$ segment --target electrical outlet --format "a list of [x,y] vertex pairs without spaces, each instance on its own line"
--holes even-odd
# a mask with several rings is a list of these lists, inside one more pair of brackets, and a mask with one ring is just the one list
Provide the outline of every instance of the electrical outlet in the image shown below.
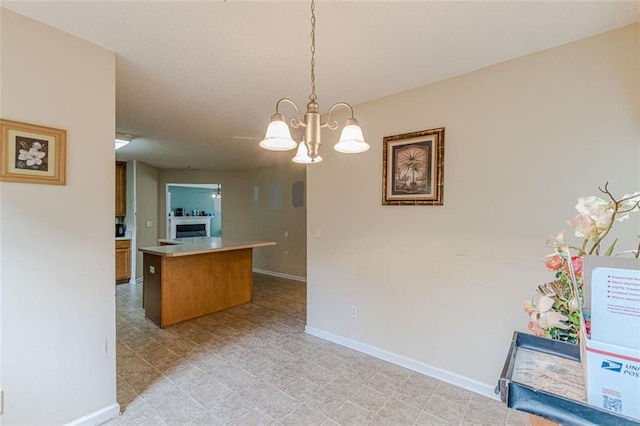
[[152,228],[153,225],[153,221],[149,220],[146,223],[146,227],[148,228]]
[[288,234],[288,230],[286,231],[284,231],[284,238],[288,238],[289,232]]
[[315,227],[315,237],[316,239],[320,239],[321,237],[322,231],[321,227],[317,226],[319,227]]
[[153,266],[149,266],[149,272],[152,274],[156,273],[155,272],[155,267]]
[[358,310],[356,306],[351,306],[351,317],[353,318],[357,318],[358,316]]

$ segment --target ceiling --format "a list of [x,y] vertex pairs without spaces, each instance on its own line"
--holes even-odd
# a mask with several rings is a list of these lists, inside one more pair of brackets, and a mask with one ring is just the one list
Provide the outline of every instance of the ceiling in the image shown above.
[[[27,16],[116,52],[116,132],[132,134],[137,138],[116,153],[118,160],[137,159],[159,168],[238,169],[277,165],[290,161],[295,152],[267,152],[258,147],[278,99],[289,96],[304,110],[310,91],[310,4],[305,1],[55,1],[2,1],[2,7]],[[401,1],[319,1],[316,7],[317,22],[316,83],[321,113],[335,102],[344,101],[356,105],[362,103],[636,22],[640,21],[640,1]],[[295,110],[286,104],[281,110],[289,120]],[[366,123],[361,122],[366,139]],[[335,141],[329,140],[324,149]]]

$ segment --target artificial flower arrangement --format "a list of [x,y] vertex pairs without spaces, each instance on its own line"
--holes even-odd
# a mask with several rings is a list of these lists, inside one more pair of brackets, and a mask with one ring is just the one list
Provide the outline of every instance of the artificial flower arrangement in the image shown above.
[[[613,256],[617,238],[602,252],[603,241],[617,221],[622,222],[632,213],[640,210],[640,191],[630,194],[625,194],[621,199],[615,199],[606,185],[598,189],[608,197],[609,201],[593,196],[579,198],[576,207],[578,214],[571,220],[566,221],[576,236],[582,239],[581,245],[575,246],[565,241],[564,229],[550,241],[554,248],[554,253],[546,257],[546,267],[556,275],[553,281],[539,285],[536,296],[530,301],[524,301],[524,309],[531,319],[528,326],[529,330],[535,335],[576,344],[579,343],[580,319],[580,305],[582,301],[583,278],[582,273],[583,263],[581,258],[585,255],[596,255]],[[616,254],[626,253],[638,258],[640,254],[640,244],[636,249]],[[572,276],[575,280],[579,294],[574,294]]]

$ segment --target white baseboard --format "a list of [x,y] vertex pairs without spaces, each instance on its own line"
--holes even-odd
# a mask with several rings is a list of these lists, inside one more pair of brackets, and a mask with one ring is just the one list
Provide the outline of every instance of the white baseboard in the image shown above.
[[309,326],[305,326],[306,333],[320,338],[355,350],[409,369],[471,391],[495,400],[500,399],[494,392],[494,388],[484,383],[438,368],[423,363],[361,342],[350,339]]
[[142,284],[143,282],[143,277],[139,277],[135,279],[134,283],[137,284]]
[[108,406],[82,417],[75,420],[66,424],[65,426],[94,426],[102,424],[112,419],[117,417],[120,413],[120,407],[118,403],[115,403]]
[[251,270],[256,273],[278,277],[302,282],[306,282],[307,281],[306,277],[297,276],[283,273],[266,270],[255,268]]

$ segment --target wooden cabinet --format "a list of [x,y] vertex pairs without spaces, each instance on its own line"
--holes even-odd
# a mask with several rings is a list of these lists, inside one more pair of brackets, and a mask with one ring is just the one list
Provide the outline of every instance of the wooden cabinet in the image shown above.
[[[252,258],[252,248],[231,249],[223,251],[197,251],[193,254],[181,253],[174,256],[169,249],[167,255],[151,254],[142,249],[144,270],[143,281],[143,305],[145,312],[145,317],[163,328],[166,326],[246,303],[251,302],[253,293]],[[156,247],[148,249],[154,251]]]
[[115,268],[116,282],[117,284],[126,283],[130,280],[131,274],[131,240],[115,240]]
[[126,162],[117,161],[115,169],[115,217],[122,217],[126,216]]

